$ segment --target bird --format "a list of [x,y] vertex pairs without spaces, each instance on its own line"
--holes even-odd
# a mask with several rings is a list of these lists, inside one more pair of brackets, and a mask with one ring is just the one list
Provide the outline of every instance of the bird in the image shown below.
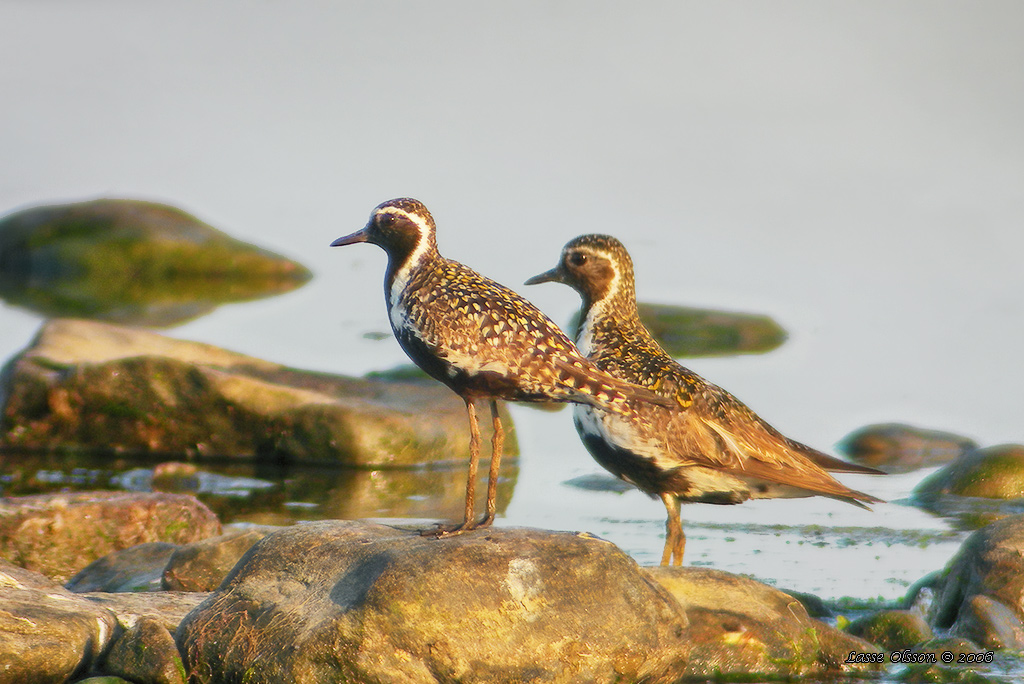
[[572,239],[563,247],[557,267],[526,280],[527,286],[551,281],[566,284],[578,292],[582,301],[576,338],[578,349],[603,370],[619,378],[647,388],[673,400],[673,407],[631,403],[629,411],[599,414],[582,405],[574,406],[574,423],[584,445],[602,467],[651,496],[660,497],[667,511],[666,536],[661,565],[681,565],[685,548],[680,503],[738,504],[750,499],[825,496],[868,509],[867,503],[882,503],[881,499],[849,488],[834,479],[827,471],[884,474],[874,469],[843,461],[784,436],[728,392],[681,365],[666,352],[644,326],[638,314],[632,261],[622,242],[608,235],[590,234]]
[[[389,200],[374,208],[364,229],[332,241],[331,247],[365,242],[380,246],[389,257],[384,280],[385,300],[391,327],[400,346],[417,366],[460,396],[465,403],[470,425],[470,458],[463,523],[450,528],[439,526],[438,537],[456,534],[490,526],[495,518],[497,484],[504,438],[496,400],[583,403],[600,412],[626,410],[628,402],[670,405],[671,401],[651,391],[611,376],[586,359],[562,330],[530,302],[508,288],[437,252],[435,220],[422,202],[408,197]],[[478,400],[489,400],[493,432],[485,515],[475,521],[475,488],[481,441],[475,405]]]

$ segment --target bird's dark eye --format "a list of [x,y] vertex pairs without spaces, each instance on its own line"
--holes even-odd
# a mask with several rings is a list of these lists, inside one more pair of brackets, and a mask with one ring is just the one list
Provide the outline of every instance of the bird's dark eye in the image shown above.
[[587,255],[579,252],[575,252],[570,254],[568,260],[571,265],[576,266],[581,266],[587,262]]
[[396,219],[395,215],[390,213],[384,213],[378,215],[377,222],[379,226],[383,228],[387,228],[391,226],[395,223]]

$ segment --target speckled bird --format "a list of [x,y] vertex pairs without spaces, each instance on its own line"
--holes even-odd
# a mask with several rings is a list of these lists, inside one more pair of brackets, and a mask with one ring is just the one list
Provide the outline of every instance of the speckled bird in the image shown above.
[[[572,341],[548,318],[520,295],[462,264],[439,255],[436,243],[434,218],[420,201],[403,197],[377,205],[364,229],[330,243],[336,247],[365,241],[380,246],[388,255],[384,291],[391,327],[401,347],[420,368],[464,398],[471,429],[469,477],[467,483],[464,521],[457,527],[441,530],[438,534],[453,534],[491,525],[495,515],[497,482],[504,437],[495,400],[585,403],[599,413],[625,410],[633,403],[671,404],[662,396],[604,373],[579,353]],[[474,402],[489,399],[493,428],[492,450],[485,515],[480,521],[474,520],[476,474],[481,440]]]
[[664,502],[668,515],[662,564],[681,564],[686,543],[680,516],[680,502],[735,504],[751,499],[825,496],[865,508],[864,503],[881,502],[875,497],[846,487],[825,471],[881,474],[877,470],[845,462],[782,435],[729,393],[679,364],[658,344],[640,320],[636,304],[633,265],[623,245],[614,237],[590,234],[578,237],[565,244],[557,267],[527,280],[526,284],[561,281],[581,294],[582,304],[576,340],[579,350],[600,368],[623,380],[648,388],[673,401],[673,408],[632,403],[630,412],[598,413],[585,406],[575,406],[574,423],[588,451],[608,471]]

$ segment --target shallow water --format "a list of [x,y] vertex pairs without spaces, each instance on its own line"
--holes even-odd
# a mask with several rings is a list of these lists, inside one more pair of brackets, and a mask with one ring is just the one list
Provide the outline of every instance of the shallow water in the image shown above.
[[[695,360],[687,365],[730,390],[785,433],[824,450],[868,422],[902,421],[963,433],[984,445],[1024,439],[1019,418],[1024,370],[1017,343],[1024,331],[1024,230],[1024,77],[1020,5],[939,3],[648,3],[643,5],[522,3],[496,7],[467,3],[272,4],[182,2],[161,6],[112,0],[90,3],[6,3],[0,6],[0,149],[0,209],[97,196],[143,197],[173,203],[233,235],[295,258],[315,271],[314,282],[282,297],[227,306],[169,332],[298,367],[357,374],[406,361],[388,331],[380,289],[385,256],[372,246],[328,249],[330,240],[359,228],[377,202],[407,193],[424,200],[436,215],[442,251],[523,292],[557,321],[566,322],[579,300],[563,286],[518,287],[524,279],[553,266],[562,243],[582,232],[607,232],[622,238],[634,256],[642,300],[771,314],[789,331],[789,341],[770,355]],[[887,477],[842,476],[843,482],[891,501],[870,512],[820,499],[684,508],[688,563],[709,565],[826,597],[897,598],[911,582],[944,564],[963,538],[947,522],[900,503],[927,471]],[[567,414],[513,408],[522,454],[513,492],[499,524],[587,530],[616,542],[644,564],[660,558],[664,514],[661,504],[638,493],[590,492],[561,483],[599,470],[580,445]],[[26,345],[41,323],[33,313],[0,307],[0,359]]]

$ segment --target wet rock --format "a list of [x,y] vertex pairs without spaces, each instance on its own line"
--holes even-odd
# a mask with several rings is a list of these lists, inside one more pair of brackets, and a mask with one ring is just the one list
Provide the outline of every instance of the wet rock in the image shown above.
[[137,592],[158,591],[162,589],[163,573],[178,545],[165,542],[150,542],[113,552],[89,564],[68,581],[64,587],[75,593],[92,592]]
[[295,526],[265,537],[248,552],[222,587],[184,620],[176,636],[194,682],[233,681],[244,676],[263,682],[359,682],[678,681],[688,645],[682,638],[685,621],[677,604],[614,545],[586,535],[513,529],[494,529],[440,540],[369,523],[330,521]]
[[170,591],[205,592],[216,590],[241,557],[257,542],[271,532],[280,529],[275,527],[249,527],[244,529],[233,529],[221,535],[178,547],[170,558],[163,572],[163,588]]
[[[7,395],[0,432],[0,444],[29,449],[86,450],[101,453],[163,453],[184,457],[213,455],[346,465],[365,468],[465,462],[468,457],[469,430],[463,402],[443,385],[376,381],[294,370],[203,344],[177,340],[149,332],[85,321],[64,319],[47,322],[31,347],[12,361],[5,370],[0,396]],[[510,420],[506,413],[506,456],[517,453]]]
[[144,616],[126,627],[114,641],[104,660],[102,668],[105,673],[121,677],[137,684],[185,684],[186,674],[181,657],[172,635],[160,621],[152,617]]
[[800,602],[788,594],[750,579],[707,568],[654,567],[643,570],[669,591],[685,610],[689,625],[684,631],[684,640],[690,645],[690,659],[685,676],[697,679],[755,675],[772,679],[849,671],[879,670],[876,664],[844,664],[850,651],[877,653],[878,649],[862,640],[843,633],[822,622],[810,618]]
[[18,565],[44,574],[63,583],[87,565],[111,552],[148,542],[185,543],[220,533],[220,523],[210,510],[192,496],[160,493],[150,494],[106,492],[81,492],[0,498],[0,556]]
[[112,638],[117,623],[113,613],[63,588],[41,575],[0,560],[0,684],[40,683],[69,681],[74,675],[86,672],[95,665]]
[[992,499],[1024,499],[1024,445],[1002,445],[975,450],[965,454],[946,467],[928,477],[915,488],[915,496],[926,501],[950,494],[959,496]]
[[956,434],[896,423],[871,425],[857,430],[842,439],[836,448],[855,462],[874,467],[882,467],[891,472],[903,472],[950,462],[976,447],[973,440]]
[[915,489],[913,495],[915,502],[933,513],[958,520],[960,528],[976,528],[1010,515],[1024,512],[1024,445],[1002,445],[968,452],[950,464],[926,478]]
[[[910,684],[959,683],[982,684],[986,682],[1004,681],[1001,677],[997,679],[989,679],[977,671],[986,669],[993,659],[986,661],[978,646],[965,639],[953,637],[931,639],[916,646],[910,650],[910,657],[893,654],[907,668],[899,674],[899,681]],[[965,664],[958,662],[966,656],[980,656],[979,661],[971,664]],[[942,658],[944,653],[952,656],[951,664],[945,664]]]
[[854,620],[848,627],[846,631],[875,645],[886,651],[895,651],[910,648],[933,637],[933,632],[925,620],[919,613],[907,610],[886,610]]
[[150,202],[119,199],[102,199],[93,201],[31,208],[0,218],[0,298],[51,317],[71,316],[150,326],[172,326],[212,311],[219,303],[248,300],[292,290],[309,280],[312,274],[302,265],[278,255],[232,238],[174,207]]
[[964,611],[970,599],[977,595],[984,595],[1010,608],[1018,619],[1024,619],[1024,515],[1015,515],[990,524],[972,533],[947,565],[936,588],[936,596],[929,615],[929,622],[936,628],[949,629]]
[[1011,649],[1017,651],[1024,651],[1024,625],[1019,617],[1005,605],[985,595],[976,594],[965,601],[951,630],[951,635],[963,637],[987,649]]

